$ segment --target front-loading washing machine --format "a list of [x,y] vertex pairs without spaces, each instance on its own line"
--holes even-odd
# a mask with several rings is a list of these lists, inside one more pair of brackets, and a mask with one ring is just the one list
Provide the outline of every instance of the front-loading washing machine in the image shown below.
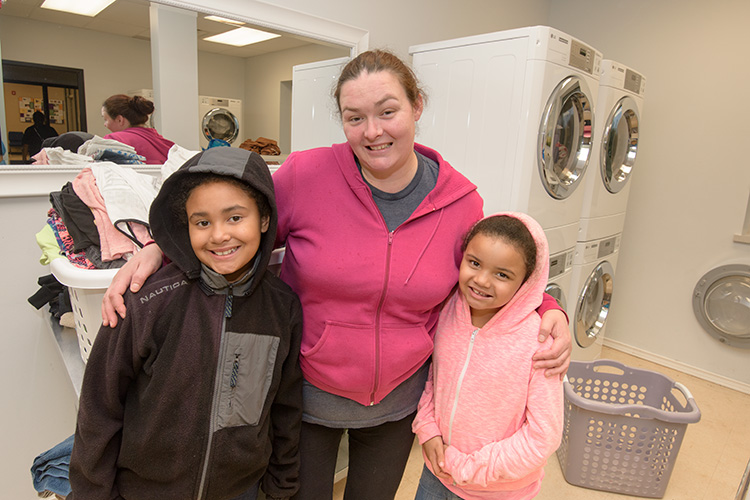
[[703,329],[718,341],[726,345],[741,348],[750,349],[750,266],[745,258],[741,262],[727,263],[709,270],[698,280],[693,291],[692,300],[693,308],[696,318]]
[[623,232],[630,187],[638,150],[646,79],[641,74],[622,64],[611,60],[603,60],[596,107],[598,116],[595,125],[595,140],[589,171],[582,184],[583,200],[578,240],[587,241],[611,234]]
[[448,162],[477,185],[485,205],[485,213],[520,211],[532,215],[544,229],[560,227],[577,234],[583,194],[578,188],[587,167],[593,142],[594,109],[602,56],[600,52],[579,40],[551,27],[535,26],[409,47],[415,72],[425,88],[429,100],[418,126],[417,142],[436,148]]
[[240,142],[243,140],[241,136],[242,128],[242,101],[238,99],[224,98],[205,96],[199,96],[200,138],[200,144],[203,150],[207,147],[211,139],[216,139],[224,141],[231,144],[239,138]]
[[603,343],[606,321],[610,312],[621,235],[619,233],[600,239],[577,243],[574,258],[571,282],[571,300],[569,300],[567,310],[573,342],[572,360],[590,361],[600,357]]

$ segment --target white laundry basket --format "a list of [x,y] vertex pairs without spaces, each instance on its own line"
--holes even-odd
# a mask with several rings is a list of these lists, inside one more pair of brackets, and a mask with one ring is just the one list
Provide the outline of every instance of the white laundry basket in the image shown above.
[[101,326],[101,303],[106,290],[118,269],[84,269],[76,267],[67,258],[59,258],[51,261],[50,266],[51,272],[59,282],[68,287],[75,320],[75,326],[82,358],[86,362],[97,334]]

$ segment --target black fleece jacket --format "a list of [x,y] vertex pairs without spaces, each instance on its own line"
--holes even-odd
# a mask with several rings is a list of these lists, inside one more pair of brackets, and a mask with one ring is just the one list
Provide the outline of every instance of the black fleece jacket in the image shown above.
[[[235,148],[212,148],[193,158],[166,180],[151,208],[150,221],[155,240],[173,262],[150,277],[138,293],[125,295],[128,314],[115,328],[101,327],[85,370],[70,472],[73,499],[230,499],[242,493],[259,480],[266,495],[285,499],[297,492],[299,462],[298,445],[301,416],[301,373],[298,361],[303,312],[293,290],[266,269],[275,238],[276,209],[271,176],[259,155]],[[237,177],[263,192],[273,209],[268,231],[263,235],[253,270],[237,283],[229,285],[223,277],[202,266],[192,251],[185,223],[181,223],[172,208],[184,177],[196,172],[211,172]]]

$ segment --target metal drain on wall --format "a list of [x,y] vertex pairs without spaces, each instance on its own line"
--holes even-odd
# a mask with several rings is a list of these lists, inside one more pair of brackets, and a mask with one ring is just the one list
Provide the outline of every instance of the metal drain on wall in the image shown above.
[[740,264],[730,264],[715,268],[706,273],[698,282],[695,287],[692,300],[694,312],[698,321],[707,332],[721,342],[734,347],[745,348],[750,348],[750,265]]

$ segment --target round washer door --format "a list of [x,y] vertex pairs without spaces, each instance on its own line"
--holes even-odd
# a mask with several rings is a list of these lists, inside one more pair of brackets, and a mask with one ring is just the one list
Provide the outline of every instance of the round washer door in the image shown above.
[[639,116],[636,103],[632,98],[626,96],[619,100],[610,113],[603,132],[600,156],[601,176],[607,190],[612,193],[617,193],[623,189],[630,177],[636,157],[639,138]]
[[552,93],[543,112],[538,139],[537,159],[540,176],[545,189],[553,198],[564,199],[571,195],[579,184],[589,162],[592,143],[593,121],[593,106],[588,87],[583,79],[573,76],[569,76],[559,83]]
[[212,139],[219,139],[231,144],[237,137],[239,133],[239,122],[235,115],[230,111],[224,108],[217,107],[209,110],[203,118],[201,127],[205,138],[210,141]]
[[719,266],[705,274],[696,284],[693,295],[693,307],[696,317],[701,325],[708,333],[722,342],[735,347],[750,348],[750,265],[738,264]]
[[578,345],[584,348],[593,344],[604,326],[609,312],[613,288],[614,269],[608,261],[601,261],[588,277],[578,297],[574,321],[574,337]]
[[548,283],[544,292],[556,299],[559,305],[563,310],[567,310],[567,300],[564,293],[563,289],[556,283]]

